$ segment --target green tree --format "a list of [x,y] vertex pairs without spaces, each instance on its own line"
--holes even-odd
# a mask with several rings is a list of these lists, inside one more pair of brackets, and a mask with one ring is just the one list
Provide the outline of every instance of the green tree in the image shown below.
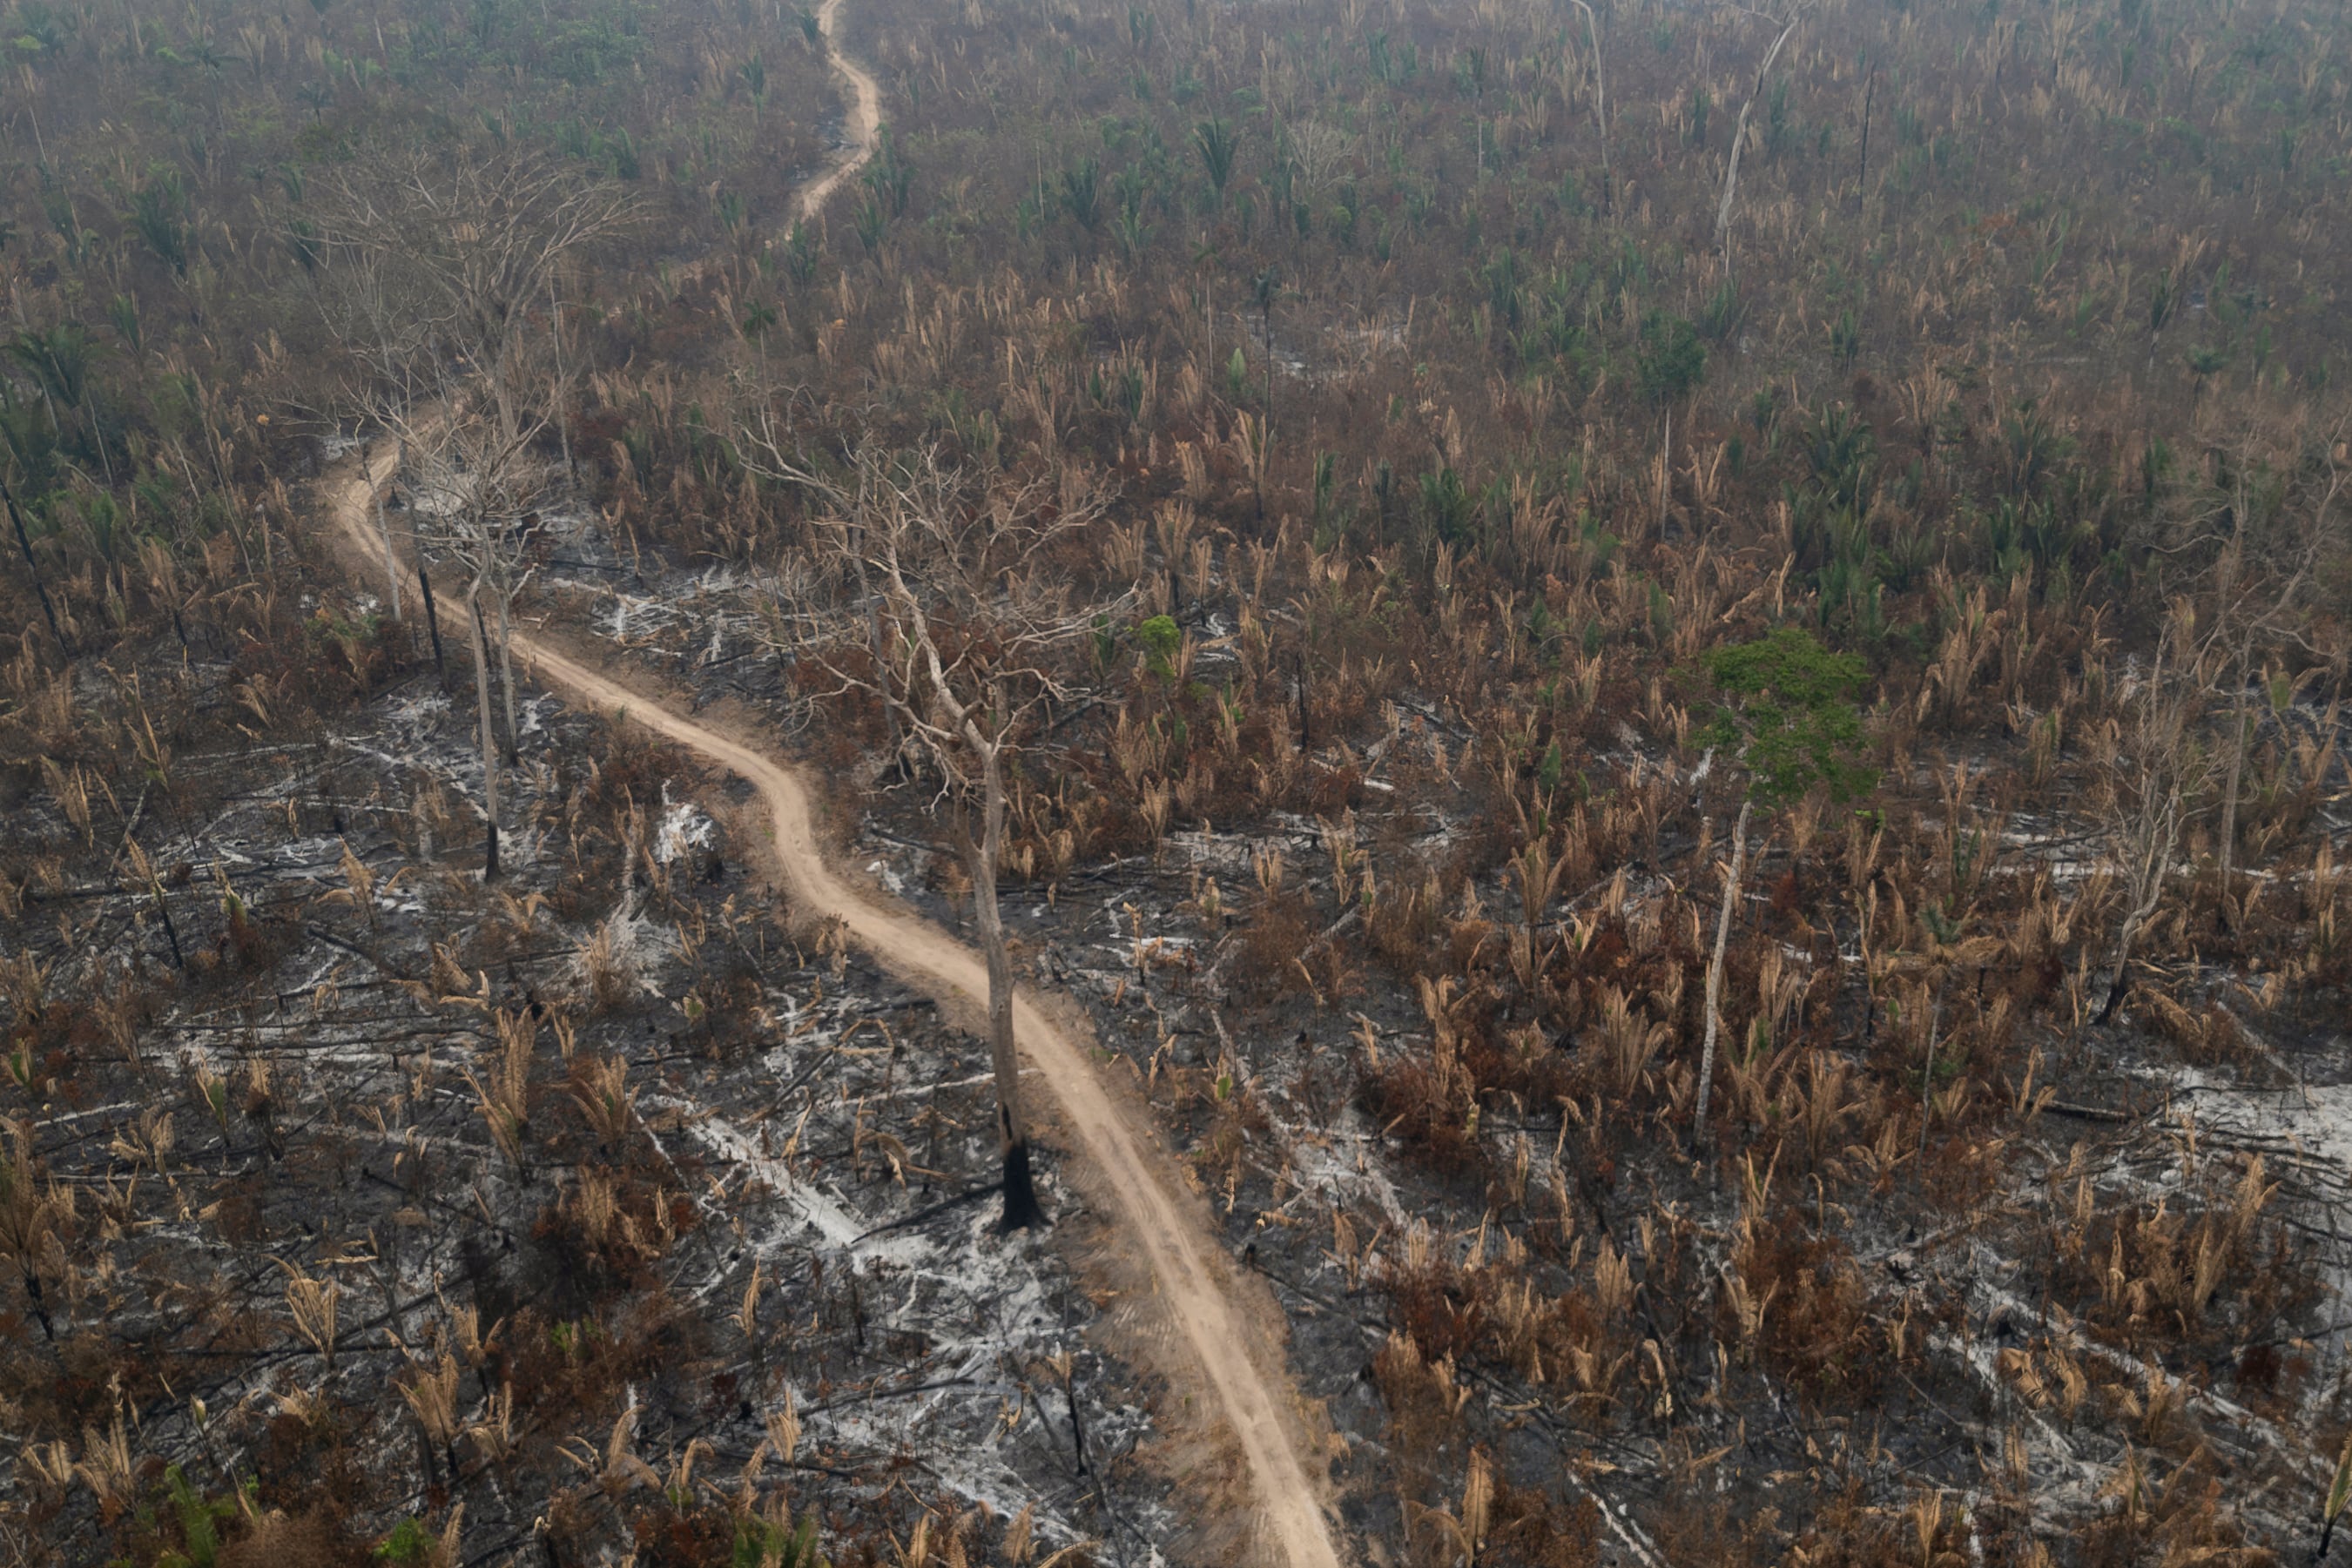
[[1654,308],[1646,312],[1640,326],[1636,357],[1636,381],[1643,393],[1654,403],[1664,405],[1679,401],[1705,381],[1706,347],[1691,321]]
[[1728,754],[1747,777],[1706,984],[1705,1032],[1694,1128],[1694,1138],[1706,1142],[1710,1086],[1719,1027],[1719,1001],[1732,914],[1738,903],[1751,813],[1759,801],[1776,812],[1822,787],[1835,800],[1849,800],[1874,788],[1877,774],[1853,758],[1864,740],[1864,724],[1856,699],[1867,677],[1867,667],[1858,655],[1830,652],[1804,629],[1785,625],[1755,641],[1716,648],[1704,656],[1705,675],[1719,699],[1703,736],[1707,746]]

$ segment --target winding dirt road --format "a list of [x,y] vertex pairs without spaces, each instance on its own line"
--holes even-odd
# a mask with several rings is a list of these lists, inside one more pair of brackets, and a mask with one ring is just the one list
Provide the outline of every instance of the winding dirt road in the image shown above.
[[[1297,1409],[1282,1348],[1265,1319],[1245,1310],[1231,1260],[1207,1237],[1174,1165],[1139,1113],[1111,1092],[1096,1071],[1087,1041],[1051,1019],[1032,995],[1015,1000],[1015,1035],[1058,1105],[1061,1124],[1087,1166],[1083,1183],[1115,1228],[1114,1247],[1150,1274],[1150,1312],[1164,1313],[1163,1335],[1181,1342],[1172,1365],[1156,1366],[1188,1406],[1198,1391],[1236,1448],[1254,1506],[1253,1528],[1225,1532],[1267,1546],[1292,1568],[1339,1568],[1340,1557],[1303,1453],[1308,1428]],[[513,651],[542,684],[593,708],[615,711],[749,780],[766,809],[776,864],[799,913],[818,922],[837,917],[850,936],[890,970],[939,998],[985,1008],[987,980],[982,957],[937,927],[843,879],[826,864],[815,836],[810,789],[792,768],[588,668],[542,639],[517,631]],[[400,453],[391,446],[372,459],[346,459],[328,492],[340,549],[355,582],[380,583],[386,568],[382,538],[370,524],[374,497],[397,472]],[[818,16],[835,68],[853,87],[852,147],[834,168],[804,189],[797,206],[804,218],[875,152],[879,98],[874,79],[833,45],[839,0],[826,0]],[[405,595],[418,591],[413,570],[403,570]]]
[[[1118,1215],[1118,1239],[1143,1253],[1165,1312],[1182,1335],[1248,1467],[1268,1532],[1280,1542],[1291,1568],[1337,1568],[1338,1559],[1317,1496],[1272,1391],[1288,1384],[1278,1362],[1268,1370],[1248,1353],[1256,1336],[1222,1277],[1232,1267],[1221,1251],[1214,1257],[1166,1185],[1168,1158],[1133,1128],[1097,1075],[1085,1044],[1051,1020],[1025,994],[1014,1001],[1015,1036],[1058,1104],[1062,1124],[1091,1164]],[[613,709],[738,774],[755,786],[768,811],[775,855],[799,909],[842,921],[849,936],[894,972],[932,994],[948,993],[984,1008],[988,983],[981,956],[929,923],[880,904],[835,874],[818,850],[806,787],[793,770],[632,693],[551,650],[518,636],[518,648],[543,681],[598,708]]]
[[836,34],[836,17],[843,0],[824,0],[816,16],[833,70],[850,85],[851,101],[845,128],[848,137],[848,149],[832,169],[808,182],[797,195],[795,215],[804,220],[817,214],[836,189],[864,168],[877,150],[879,118],[879,93],[875,78],[839,47]]

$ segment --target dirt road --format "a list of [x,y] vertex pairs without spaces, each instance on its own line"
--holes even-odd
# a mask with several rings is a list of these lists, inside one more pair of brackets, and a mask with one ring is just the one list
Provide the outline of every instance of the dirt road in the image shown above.
[[[1338,1568],[1339,1560],[1312,1480],[1298,1455],[1303,1424],[1286,1417],[1275,1401],[1290,1397],[1281,1354],[1238,1305],[1227,1281],[1232,1265],[1198,1230],[1171,1188],[1172,1161],[1102,1083],[1087,1047],[1024,994],[1015,1000],[1015,1036],[1058,1105],[1062,1124],[1097,1174],[1113,1208],[1118,1245],[1134,1249],[1150,1270],[1155,1292],[1192,1364],[1157,1367],[1177,1389],[1203,1383],[1248,1468],[1263,1534],[1277,1543],[1290,1568]],[[616,712],[751,782],[767,811],[773,854],[799,914],[818,921],[839,918],[849,936],[890,970],[931,994],[985,1007],[987,980],[982,957],[935,926],[850,884],[827,866],[816,840],[809,789],[793,768],[591,670],[539,638],[517,631],[514,654],[541,684],[593,709]],[[369,522],[373,498],[397,470],[398,454],[388,448],[334,488],[332,506],[343,554],[356,581],[382,581],[382,542]],[[405,573],[404,594],[414,601],[418,591],[413,573]]]
[[827,172],[809,181],[797,194],[794,215],[803,220],[816,214],[837,188],[862,170],[877,152],[879,120],[878,89],[872,76],[838,48],[835,20],[843,0],[824,0],[816,16],[834,71],[850,85],[851,96],[845,129],[848,141],[848,152]]
[[[1188,1212],[1174,1161],[1098,1077],[1087,1043],[1056,1024],[1025,994],[1014,1002],[1015,1036],[1059,1106],[1061,1124],[1097,1178],[1087,1184],[1106,1205],[1118,1247],[1149,1271],[1153,1304],[1181,1349],[1156,1370],[1188,1406],[1197,1392],[1232,1436],[1255,1504],[1254,1528],[1233,1532],[1268,1544],[1290,1568],[1338,1568],[1340,1561],[1314,1480],[1301,1458],[1307,1425],[1281,1404],[1293,1398],[1280,1343],[1240,1302],[1228,1260]],[[835,918],[884,966],[934,995],[985,1007],[987,981],[981,956],[929,924],[841,879],[825,862],[815,838],[809,789],[791,768],[589,669],[541,639],[518,632],[513,652],[542,684],[592,707],[616,711],[751,782],[766,810],[777,864],[800,913],[818,920]],[[387,569],[382,537],[370,523],[374,497],[398,469],[399,453],[388,446],[372,460],[346,460],[328,488],[336,534],[355,582],[382,585]],[[805,217],[874,154],[879,97],[872,77],[832,47],[839,0],[826,0],[818,16],[835,68],[853,88],[852,151],[800,194],[799,212]],[[414,572],[404,569],[403,599],[418,592]]]
[[[1338,1561],[1317,1497],[1261,1369],[1245,1349],[1255,1337],[1218,1277],[1228,1260],[1203,1256],[1208,1249],[1165,1186],[1167,1159],[1133,1129],[1098,1077],[1085,1045],[1063,1031],[1025,995],[1015,1001],[1015,1036],[1060,1107],[1062,1124],[1097,1171],[1118,1209],[1119,1239],[1146,1255],[1166,1312],[1181,1331],[1255,1478],[1265,1524],[1295,1568],[1335,1568]],[[841,919],[850,936],[892,970],[933,992],[950,991],[984,1007],[988,983],[981,956],[927,922],[880,905],[835,875],[818,851],[806,790],[794,773],[743,746],[634,695],[558,653],[517,643],[541,680],[600,708],[625,710],[630,718],[725,767],[755,785],[768,811],[776,855],[800,909]]]

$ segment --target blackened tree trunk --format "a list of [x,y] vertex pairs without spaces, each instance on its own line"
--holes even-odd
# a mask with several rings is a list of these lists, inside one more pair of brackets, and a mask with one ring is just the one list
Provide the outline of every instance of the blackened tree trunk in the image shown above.
[[390,612],[395,622],[403,617],[403,601],[400,564],[387,510],[382,495],[377,497],[375,507],[387,574]]
[[972,737],[983,764],[983,824],[979,836],[966,835],[967,854],[988,977],[989,1040],[998,1100],[1003,1205],[999,1229],[1008,1232],[1045,1224],[1045,1217],[1034,1191],[1020,1102],[1018,1056],[1013,1021],[1013,978],[1000,914],[996,880],[1004,815],[1001,736],[982,740]]
[[61,652],[70,658],[70,652],[61,632],[52,601],[31,548],[23,517],[13,493],[4,482],[0,482],[0,498],[5,501],[20,551],[37,592],[48,627]]
[[436,603],[429,578],[429,566],[420,558],[417,569],[420,589],[425,606],[437,675],[446,676],[446,665],[438,623]]

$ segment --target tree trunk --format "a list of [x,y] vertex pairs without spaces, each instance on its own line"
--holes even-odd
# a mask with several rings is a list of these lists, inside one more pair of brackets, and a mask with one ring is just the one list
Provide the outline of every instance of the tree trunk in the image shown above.
[[[911,772],[909,748],[902,729],[898,701],[894,697],[881,704],[887,726],[889,767],[903,778]],[[889,664],[886,662],[880,599],[869,594],[867,599],[868,619],[868,650],[875,668],[887,687],[889,683]],[[865,591],[864,570],[860,563],[861,591]]]
[[2219,851],[2221,922],[2224,931],[2233,929],[2236,916],[2233,904],[2234,842],[2243,764],[2248,745],[2246,685],[2251,652],[2250,642],[2242,651],[2236,671],[2231,748],[2226,781]]
[[507,738],[506,759],[509,767],[518,767],[520,759],[520,737],[511,653],[509,595],[499,595],[497,604],[499,618],[497,634]]
[[375,508],[383,541],[389,587],[389,601],[392,616],[396,621],[402,616],[401,572],[393,533],[383,497],[376,497]]
[[429,568],[420,553],[418,573],[422,596],[425,609],[430,637],[437,674],[446,677],[446,666],[437,618],[437,608],[429,578]]
[[551,268],[548,278],[551,336],[556,374],[554,412],[565,474],[568,477],[576,475],[569,436],[569,424],[565,408],[567,380],[564,370],[560,302],[557,293],[554,270]]
[[477,677],[479,737],[484,770],[484,799],[487,832],[485,882],[495,880],[499,873],[499,846],[498,776],[499,759],[494,731],[488,652],[479,601],[481,584],[478,578],[468,591],[472,642]]
[[1769,70],[1801,19],[1793,15],[1776,38],[1760,66],[1754,88],[1742,107],[1735,129],[1725,183],[1717,218],[1717,239],[1725,259],[1727,277],[1731,273],[1728,227],[1734,206],[1739,166],[1745,141],[1745,133],[1755,99],[1759,95]]
[[1001,738],[992,738],[982,751],[984,783],[983,828],[977,839],[966,833],[967,856],[988,976],[989,1040],[997,1092],[1002,1155],[1003,1208],[999,1229],[1008,1232],[1044,1224],[1045,1218],[1034,1192],[1019,1098],[1018,1059],[1013,1022],[1013,979],[999,911],[996,874],[1004,813]]
[[2125,924],[2119,935],[2106,996],[2094,1021],[2096,1025],[2104,1026],[2109,1023],[2126,992],[2129,960],[2140,917],[2135,913]]
[[0,498],[5,500],[10,514],[20,551],[37,592],[49,628],[62,653],[70,658],[70,652],[61,632],[49,592],[30,547],[28,536],[18,507],[12,490],[0,481]]
[[1605,214],[1613,209],[1613,181],[1611,170],[1609,139],[1606,114],[1603,59],[1594,11],[1585,0],[1572,0],[1585,15],[1588,30],[1588,40],[1591,49],[1594,98],[1594,118],[1600,143],[1603,179],[1601,209]]
[[2130,957],[2140,930],[2160,905],[2166,871],[2177,840],[2177,821],[2168,815],[2155,835],[2151,845],[2143,849],[2137,874],[2145,879],[2134,883],[2131,895],[2133,901],[2119,929],[2106,997],[2095,1020],[2098,1026],[2109,1023],[2126,992]]
[[1738,902],[1744,866],[1745,841],[1753,802],[1744,800],[1735,826],[1732,853],[1706,983],[1705,1032],[1694,1125],[1694,1140],[1702,1147],[1709,1142],[1707,1114],[1719,1027],[1719,1003],[1732,917]]
[[1868,82],[1860,141],[1860,153],[1857,180],[1856,214],[1863,212],[1866,197],[1868,150],[1877,69],[1874,65]]

